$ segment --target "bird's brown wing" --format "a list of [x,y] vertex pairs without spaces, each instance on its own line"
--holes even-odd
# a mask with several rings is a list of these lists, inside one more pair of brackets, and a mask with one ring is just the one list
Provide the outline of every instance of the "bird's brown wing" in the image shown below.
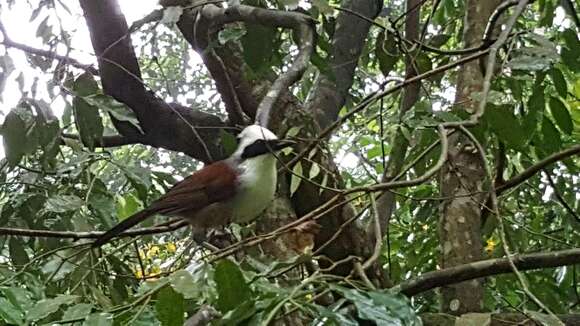
[[157,200],[151,205],[158,213],[166,215],[179,215],[184,212],[197,211],[213,203],[226,200],[234,196],[237,188],[237,174],[225,161],[220,161],[207,166],[199,172],[195,173],[178,183],[164,195]]
[[209,165],[191,175],[175,185],[164,195],[155,201],[148,207],[123,220],[111,229],[98,238],[93,244],[94,248],[100,246],[119,234],[155,214],[172,215],[178,216],[185,213],[199,210],[213,203],[225,200],[234,196],[236,191],[237,179],[237,174],[225,161],[220,161]]

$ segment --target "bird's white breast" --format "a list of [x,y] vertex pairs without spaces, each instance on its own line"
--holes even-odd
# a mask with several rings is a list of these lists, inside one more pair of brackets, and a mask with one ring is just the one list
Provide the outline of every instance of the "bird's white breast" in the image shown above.
[[238,180],[240,186],[239,190],[232,200],[232,222],[239,223],[247,223],[258,217],[259,214],[270,204],[274,197],[276,188],[277,179],[276,160],[273,155],[263,155],[257,157],[245,160],[240,167],[241,173]]

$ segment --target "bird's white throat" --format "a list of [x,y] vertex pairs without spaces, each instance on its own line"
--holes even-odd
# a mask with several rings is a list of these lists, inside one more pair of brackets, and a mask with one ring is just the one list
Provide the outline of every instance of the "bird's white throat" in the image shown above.
[[258,217],[271,202],[274,198],[277,182],[276,158],[271,154],[266,154],[244,160],[240,165],[240,170],[239,183],[241,187],[239,191],[232,200],[235,208],[232,218],[232,222],[239,223],[247,223]]

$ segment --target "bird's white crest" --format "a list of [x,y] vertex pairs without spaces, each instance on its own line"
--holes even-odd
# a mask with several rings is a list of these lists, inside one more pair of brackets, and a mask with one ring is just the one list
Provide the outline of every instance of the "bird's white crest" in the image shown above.
[[257,140],[261,139],[268,140],[273,140],[278,138],[273,132],[266,128],[262,127],[258,125],[250,125],[243,129],[242,132],[237,136],[240,140],[238,146],[238,151],[242,150],[246,147],[252,144]]

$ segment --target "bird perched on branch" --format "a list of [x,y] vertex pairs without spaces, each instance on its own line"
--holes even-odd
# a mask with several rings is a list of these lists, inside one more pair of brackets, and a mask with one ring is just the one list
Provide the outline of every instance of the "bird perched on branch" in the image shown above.
[[181,217],[189,222],[195,231],[222,226],[231,223],[247,223],[255,219],[267,206],[274,198],[277,181],[276,159],[273,153],[286,147],[291,146],[294,142],[287,140],[280,140],[268,129],[255,125],[247,126],[238,136],[239,143],[235,152],[227,159],[210,164],[178,183],[165,194],[155,201],[148,207],[127,218],[105,233],[94,242],[93,246],[100,246],[129,228],[156,214]]

